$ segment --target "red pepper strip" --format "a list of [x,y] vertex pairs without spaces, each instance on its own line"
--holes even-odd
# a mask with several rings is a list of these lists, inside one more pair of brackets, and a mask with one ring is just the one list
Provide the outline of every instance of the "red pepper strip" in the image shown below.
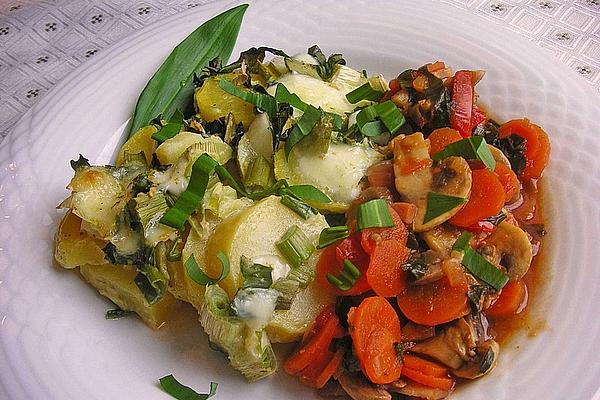
[[454,109],[450,118],[451,127],[459,132],[463,138],[467,138],[471,136],[471,121],[473,106],[474,90],[471,71],[460,70],[456,72],[453,81],[452,100],[454,105]]

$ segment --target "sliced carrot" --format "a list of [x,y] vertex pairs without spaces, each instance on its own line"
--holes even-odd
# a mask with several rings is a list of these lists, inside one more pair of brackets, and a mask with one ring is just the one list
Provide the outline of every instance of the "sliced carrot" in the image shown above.
[[468,227],[475,224],[481,220],[495,215],[499,213],[505,203],[505,190],[496,174],[486,169],[472,171],[472,185],[471,194],[467,203],[461,210],[450,219],[450,223],[459,227]]
[[455,382],[452,378],[446,377],[438,377],[427,375],[419,371],[415,370],[405,367],[403,367],[402,371],[402,375],[416,382],[426,386],[438,389],[447,390],[451,390],[455,384]]
[[321,328],[304,343],[301,343],[300,348],[289,357],[284,364],[284,370],[288,373],[293,375],[297,374],[321,357],[323,353],[328,352],[330,345],[334,337],[341,337],[344,333],[335,314],[331,312],[331,308],[324,311],[327,317]]
[[511,200],[520,190],[520,182],[517,176],[511,168],[502,163],[496,163],[496,167],[494,171],[498,177],[505,191],[505,198],[507,202]]
[[396,212],[404,224],[411,225],[414,221],[417,212],[417,208],[415,204],[404,202],[396,202],[391,204],[392,207]]
[[[361,237],[360,233],[355,233],[343,240],[336,246],[329,246],[323,250],[318,261],[316,271],[316,279],[322,288],[341,296],[348,295],[358,295],[368,291],[371,289],[367,279],[367,271],[369,264],[369,257],[364,251],[361,245]],[[343,269],[343,261],[348,258],[360,271],[361,275],[354,285],[347,291],[342,291],[330,283],[327,279],[327,274],[330,273],[337,277]]]
[[401,374],[402,366],[397,356],[395,345],[400,342],[401,336],[400,322],[395,310],[384,297],[375,296],[364,299],[359,306],[351,308],[348,314],[349,329],[352,339],[355,352],[368,379],[372,382],[378,384],[386,384],[397,380]]
[[344,354],[344,349],[340,348],[333,354],[329,361],[316,377],[312,381],[313,384],[312,387],[317,388],[322,388],[329,380],[338,369],[342,362]]
[[520,280],[512,281],[505,285],[499,297],[490,308],[486,310],[486,315],[497,318],[504,317],[516,314],[522,310],[527,305],[528,293],[526,284]]
[[397,298],[397,302],[399,307],[402,312],[409,320],[422,325],[433,326],[451,321],[469,313],[470,308],[467,296],[468,285],[451,286],[447,278],[445,277],[430,284],[422,285],[409,285]]
[[370,166],[367,171],[367,178],[370,186],[383,187],[394,188],[394,171],[393,164],[391,160],[386,160]]
[[334,357],[334,353],[328,351],[324,351],[319,354],[313,359],[309,365],[297,374],[300,381],[307,386],[315,388],[319,388],[320,381],[317,383],[317,379]]
[[404,354],[403,359],[403,363],[405,368],[407,368],[418,371],[424,374],[436,377],[448,377],[448,369],[440,365],[430,361],[425,360],[419,357],[409,354]]
[[390,100],[392,96],[398,92],[401,88],[400,81],[397,79],[391,79],[389,83],[389,90],[386,92],[381,100],[382,102],[385,101]]
[[397,241],[405,245],[408,235],[408,231],[399,215],[392,206],[389,206],[389,210],[395,225],[394,227],[386,228],[370,228],[364,229],[360,232],[361,236],[361,243],[362,247],[366,253],[371,254],[379,243],[389,240]]
[[544,130],[537,125],[533,124],[527,119],[523,118],[509,121],[499,127],[500,137],[503,138],[510,136],[511,134],[515,134],[525,139],[525,149],[526,165],[521,173],[521,177],[525,179],[535,179],[540,178],[548,161],[551,148],[548,136]]
[[408,258],[410,253],[404,242],[393,240],[385,240],[378,244],[374,249],[371,255],[369,266],[367,270],[367,279],[370,286],[379,296],[390,297],[398,295],[405,289],[407,284],[406,273],[402,267]]
[[438,153],[444,149],[447,145],[458,141],[464,138],[461,135],[457,130],[450,128],[445,127],[443,128],[439,128],[433,131],[428,137],[430,144],[430,149],[429,153],[432,156]]
[[435,327],[416,324],[410,321],[403,326],[401,330],[401,334],[402,342],[408,342],[421,341],[435,336]]

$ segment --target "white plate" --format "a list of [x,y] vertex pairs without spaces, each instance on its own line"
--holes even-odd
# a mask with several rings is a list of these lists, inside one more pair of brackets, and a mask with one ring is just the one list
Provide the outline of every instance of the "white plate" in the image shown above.
[[[69,76],[26,114],[0,147],[0,228],[0,399],[168,399],[157,386],[157,378],[170,373],[199,390],[207,389],[211,380],[219,382],[218,398],[273,399],[317,397],[285,373],[251,386],[226,366],[224,357],[207,349],[207,340],[192,317],[169,329],[153,332],[135,318],[113,321],[103,319],[109,304],[71,272],[55,267],[52,260],[53,235],[60,215],[54,208],[67,194],[65,186],[72,174],[68,162],[82,153],[96,163],[110,159],[141,88],[172,47],[207,18],[228,7],[224,2],[182,13],[143,30],[107,50]],[[600,365],[597,349],[600,344],[600,272],[599,219],[600,175],[599,98],[567,68],[524,39],[476,17],[437,3],[409,1],[289,1],[260,1],[248,10],[234,54],[251,46],[268,45],[294,53],[318,42],[326,52],[342,52],[352,66],[386,74],[389,79],[408,67],[439,59],[456,68],[483,68],[489,72],[478,88],[482,101],[501,119],[526,116],[543,126],[551,136],[553,153],[545,181],[550,195],[548,268],[553,276],[544,299],[536,299],[538,309],[545,314],[546,328],[535,338],[517,338],[502,352],[500,365],[491,376],[459,390],[454,399],[590,399],[599,391]]]

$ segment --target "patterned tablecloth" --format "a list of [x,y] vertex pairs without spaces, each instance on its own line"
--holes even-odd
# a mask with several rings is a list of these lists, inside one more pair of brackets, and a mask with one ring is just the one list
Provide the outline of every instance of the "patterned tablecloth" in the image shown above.
[[[212,0],[146,0],[136,1],[114,0],[85,1],[80,0],[0,0],[0,141],[4,138],[21,115],[70,72],[102,50],[140,28],[164,17],[207,3]],[[600,92],[600,0],[439,0],[445,3],[467,10],[478,16],[507,27],[551,52],[560,60],[576,71]]]

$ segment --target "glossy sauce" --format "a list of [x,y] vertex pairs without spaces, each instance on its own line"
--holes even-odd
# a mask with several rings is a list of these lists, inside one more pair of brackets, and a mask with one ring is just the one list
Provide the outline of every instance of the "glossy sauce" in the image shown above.
[[490,326],[490,333],[501,345],[505,345],[517,333],[524,332],[530,337],[535,336],[547,326],[545,320],[538,315],[543,290],[547,286],[550,276],[546,260],[546,250],[544,246],[547,242],[544,229],[545,225],[544,206],[544,194],[543,187],[540,182],[531,182],[524,185],[518,206],[511,211],[518,221],[521,227],[532,236],[534,256],[530,269],[522,279],[527,287],[527,295],[524,304],[520,307],[521,311],[517,315],[501,318],[489,318]]

